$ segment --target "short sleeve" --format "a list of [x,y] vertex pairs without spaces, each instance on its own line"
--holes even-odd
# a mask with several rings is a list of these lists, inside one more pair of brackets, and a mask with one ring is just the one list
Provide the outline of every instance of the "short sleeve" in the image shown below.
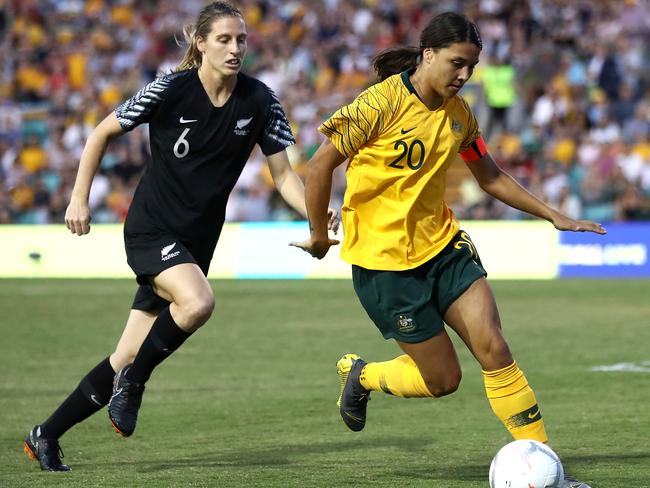
[[120,125],[125,131],[129,131],[141,124],[148,123],[156,111],[163,102],[165,97],[165,93],[168,89],[172,80],[176,77],[176,72],[156,79],[137,92],[135,95],[116,108],[115,112]]
[[270,103],[266,125],[259,143],[261,149],[264,155],[268,156],[279,152],[296,143],[293,136],[290,125],[283,108],[273,90],[267,87],[270,95]]
[[350,104],[342,107],[319,127],[319,131],[325,135],[338,150],[342,154],[348,158],[354,155],[364,145],[376,137],[381,131],[387,118],[385,113],[387,110],[386,95],[381,93],[381,89],[385,87],[380,84],[366,89]]

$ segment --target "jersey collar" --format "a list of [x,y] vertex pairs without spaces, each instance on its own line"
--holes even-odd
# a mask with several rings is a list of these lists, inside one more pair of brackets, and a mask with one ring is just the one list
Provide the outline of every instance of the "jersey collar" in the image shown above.
[[[421,99],[410,80],[410,76],[415,72],[416,68],[412,68],[402,72],[400,75],[403,83],[409,92],[417,97],[420,102],[426,107],[423,100]],[[436,109],[435,108],[434,112],[442,108],[446,106],[447,100],[446,98],[443,98],[441,105]]]
[[411,93],[415,95],[419,98],[420,98],[415,89],[411,81],[410,80],[410,75],[411,75],[415,72],[415,68],[411,68],[411,69],[403,71],[401,74],[401,78],[404,84],[409,91]]

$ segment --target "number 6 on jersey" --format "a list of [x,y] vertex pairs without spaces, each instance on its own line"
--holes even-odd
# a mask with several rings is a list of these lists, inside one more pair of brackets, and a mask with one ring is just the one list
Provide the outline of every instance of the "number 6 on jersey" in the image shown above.
[[173,148],[174,155],[178,158],[183,158],[188,154],[189,150],[189,142],[184,138],[190,130],[190,128],[185,128],[179,137],[176,141]]

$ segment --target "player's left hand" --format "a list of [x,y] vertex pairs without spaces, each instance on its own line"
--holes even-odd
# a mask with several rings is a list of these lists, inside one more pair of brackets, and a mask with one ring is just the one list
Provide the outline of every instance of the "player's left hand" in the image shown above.
[[337,210],[330,208],[328,208],[328,229],[335,233],[335,235],[338,231],[340,223],[340,219]]
[[606,229],[601,224],[586,220],[575,220],[561,214],[557,214],[552,222],[556,229],[563,231],[584,232],[592,232],[603,235],[607,233]]

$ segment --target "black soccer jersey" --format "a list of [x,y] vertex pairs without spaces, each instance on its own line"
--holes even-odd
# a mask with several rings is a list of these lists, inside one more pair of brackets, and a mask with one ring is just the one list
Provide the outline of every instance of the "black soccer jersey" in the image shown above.
[[232,95],[223,107],[214,107],[201,83],[196,68],[167,75],[152,82],[116,109],[116,116],[123,129],[128,131],[140,124],[149,122],[152,161],[145,170],[137,188],[125,224],[125,237],[134,239],[162,233],[170,233],[182,239],[204,239],[216,241],[224,221],[227,199],[254,147],[258,143],[264,155],[272,155],[295,143],[285,114],[273,91],[260,81],[240,72]]

